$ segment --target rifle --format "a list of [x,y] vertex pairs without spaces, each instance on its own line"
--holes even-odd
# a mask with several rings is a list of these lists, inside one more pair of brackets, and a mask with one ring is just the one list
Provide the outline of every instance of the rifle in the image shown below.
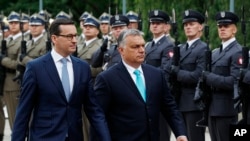
[[[200,127],[204,127],[208,126],[208,114],[209,106],[211,99],[211,91],[212,93],[211,87],[206,84],[206,79],[203,73],[197,85],[194,98],[194,101],[197,105],[200,111],[203,111],[203,115],[202,119],[196,122],[196,126]],[[204,66],[205,71],[210,72],[211,72],[211,54],[212,54],[209,48],[209,27],[207,23],[208,17],[208,13],[206,10],[205,17],[205,24],[204,33],[206,40],[207,45],[207,49],[205,52],[205,68]]]
[[247,124],[247,117],[249,98],[248,94],[249,90],[249,85],[243,82],[243,80],[245,76],[245,72],[247,71],[249,62],[249,49],[246,45],[246,22],[244,16],[244,6],[242,6],[242,11],[241,26],[242,32],[244,36],[244,45],[242,49],[242,66],[240,70],[240,74],[238,80],[237,79],[238,85],[238,91],[235,91],[234,94],[234,99],[235,105],[234,103],[234,108],[237,108],[240,104],[241,102],[242,106],[242,120],[237,123],[240,124]]
[[[175,18],[175,11],[173,8],[172,12],[173,16],[173,20],[172,24],[173,28],[172,27],[173,31],[173,34],[175,38],[175,45],[173,49],[173,52],[174,56],[173,54],[172,66],[177,67],[179,67],[180,63],[180,48],[178,47],[179,43],[178,41],[177,24]],[[174,95],[176,102],[179,102],[179,100],[181,93],[181,85],[179,81],[177,81],[177,74],[175,73],[169,73],[171,74],[169,78],[170,86],[171,93]]]
[[48,30],[49,26],[49,16],[48,16],[46,11],[44,12],[45,22],[45,30],[47,34],[46,48],[47,52],[51,51],[52,48],[51,45],[50,35]]
[[[27,52],[26,40],[24,40],[24,32],[23,27],[23,23],[21,20],[20,25],[20,29],[22,34],[21,49],[21,54],[19,58],[19,61],[22,62],[23,58],[26,56]],[[21,85],[23,77],[25,70],[25,66],[21,65],[22,64],[17,64],[17,66],[16,70],[19,72],[17,76],[13,78],[13,81],[17,81],[18,79],[18,81]],[[20,11],[20,21],[22,18],[22,14]]]
[[139,9],[138,16],[138,30],[142,31],[142,22],[141,13],[142,15],[141,9]]
[[[2,33],[1,49],[1,54],[2,56],[6,56],[7,52],[6,41],[4,37],[4,23],[0,18],[0,21]],[[4,95],[3,94],[3,91],[4,83],[6,75],[5,67],[1,65],[1,62],[0,64],[0,96]],[[3,17],[2,15],[4,14],[0,15]]]

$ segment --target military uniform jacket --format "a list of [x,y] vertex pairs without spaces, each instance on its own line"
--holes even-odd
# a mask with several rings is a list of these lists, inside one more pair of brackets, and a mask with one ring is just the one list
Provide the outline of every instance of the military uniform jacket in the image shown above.
[[210,116],[233,116],[237,115],[237,109],[234,109],[233,93],[234,89],[234,83],[239,75],[239,70],[241,66],[240,61],[242,49],[241,45],[236,41],[234,41],[225,48],[221,53],[219,49],[217,49],[213,50],[212,55],[212,73],[209,73],[206,78],[206,83],[212,87],[212,98],[211,103],[209,108],[209,112]]
[[243,79],[243,82],[247,84],[248,84],[247,90],[248,94],[247,92],[247,97],[245,98],[248,98],[248,102],[246,106],[247,106],[247,116],[248,120],[247,118],[247,124],[250,124],[250,97],[249,93],[250,89],[250,70],[248,69]]
[[121,57],[119,52],[117,48],[117,44],[112,44],[110,48],[106,52],[102,52],[100,48],[95,52],[92,58],[91,62],[93,67],[99,67],[103,65],[103,64],[105,65],[104,70],[108,69],[109,68],[114,65],[118,64],[121,60]]
[[[4,35],[0,34],[0,40],[2,43],[3,37],[3,36]],[[2,44],[1,42],[0,45],[0,51],[2,48]]]
[[84,45],[85,39],[81,34],[80,36],[78,36],[77,42],[77,46],[79,46]]
[[35,42],[34,42],[31,40],[30,39],[27,43],[27,53],[25,54],[27,54],[23,59],[21,63],[20,61],[20,64],[26,66],[26,64],[30,61],[43,55],[46,53],[46,36],[43,36],[40,38]]
[[32,35],[31,36],[30,31],[26,31],[28,32],[23,33],[24,40],[29,41],[30,40]]
[[20,85],[16,82],[12,80],[15,76],[16,72],[16,68],[18,63],[17,61],[18,55],[20,51],[22,37],[20,36],[14,40],[8,41],[7,42],[7,53],[6,57],[4,57],[1,63],[6,69],[6,76],[4,84],[4,91],[12,91],[19,90]]
[[179,109],[182,111],[197,111],[198,109],[193,100],[195,92],[195,88],[203,70],[204,70],[205,52],[206,49],[207,51],[207,44],[202,41],[198,38],[186,51],[186,44],[183,44],[180,48],[180,69],[177,75],[177,79],[181,84],[181,94],[179,104]]
[[148,43],[146,47],[146,52],[145,63],[160,68],[164,69],[163,68],[163,66],[171,66],[171,59],[173,55],[173,49],[174,45],[169,36],[168,37],[164,36],[159,40],[159,41],[152,46],[153,42]]
[[[97,49],[99,49],[99,48],[102,44],[102,43],[101,39],[96,39],[92,41],[88,46],[83,46],[85,45],[78,46],[78,57],[88,62],[89,65],[91,62],[91,60],[92,56]],[[92,77],[96,77],[98,73],[99,74],[102,70],[102,68],[101,67],[95,68],[91,67],[91,69]]]

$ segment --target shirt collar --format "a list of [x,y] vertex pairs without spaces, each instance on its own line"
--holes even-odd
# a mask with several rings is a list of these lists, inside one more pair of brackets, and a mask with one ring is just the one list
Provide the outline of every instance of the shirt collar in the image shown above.
[[154,39],[153,40],[155,44],[164,36],[166,35],[164,34],[159,37]]
[[190,48],[192,44],[199,39],[201,38],[195,38],[197,39],[189,40],[187,42],[189,46]]
[[135,70],[139,70],[142,75],[143,73],[141,66],[141,65],[137,68],[135,68],[131,66],[124,62],[126,61],[122,60],[123,63],[126,68],[130,74],[133,74]]
[[[64,59],[64,57],[57,53],[53,47],[51,53],[53,59],[55,63],[59,62],[63,57]],[[66,57],[69,62],[71,62],[71,60],[70,56],[68,56]]]
[[33,37],[34,42],[35,42],[42,37],[43,37],[43,33],[40,34],[40,35],[34,38]]
[[85,39],[86,46],[87,46],[93,41],[98,38],[95,38],[97,37],[94,38],[87,41]]
[[13,40],[14,40],[21,36],[23,34],[20,32],[16,34],[12,36],[11,36]]
[[234,37],[224,42],[222,42],[223,49],[224,49],[230,44],[236,40],[236,38]]

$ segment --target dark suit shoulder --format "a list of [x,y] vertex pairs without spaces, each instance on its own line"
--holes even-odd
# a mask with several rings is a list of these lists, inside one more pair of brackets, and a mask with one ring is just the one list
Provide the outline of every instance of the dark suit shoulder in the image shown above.
[[32,64],[40,63],[45,60],[48,60],[50,57],[52,59],[50,52],[49,52],[45,54],[44,55],[34,59],[31,61],[27,63]]

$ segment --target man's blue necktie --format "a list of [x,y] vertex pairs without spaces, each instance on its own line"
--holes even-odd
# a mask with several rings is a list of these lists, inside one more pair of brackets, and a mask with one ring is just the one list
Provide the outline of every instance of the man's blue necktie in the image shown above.
[[143,82],[142,78],[140,74],[140,71],[139,70],[135,70],[134,73],[136,76],[136,85],[144,101],[146,101],[146,91],[145,86]]
[[67,60],[66,58],[62,58],[61,61],[63,65],[62,68],[62,82],[66,98],[67,98],[67,101],[69,101],[70,93],[71,93],[70,91],[70,87],[69,76],[67,68]]

